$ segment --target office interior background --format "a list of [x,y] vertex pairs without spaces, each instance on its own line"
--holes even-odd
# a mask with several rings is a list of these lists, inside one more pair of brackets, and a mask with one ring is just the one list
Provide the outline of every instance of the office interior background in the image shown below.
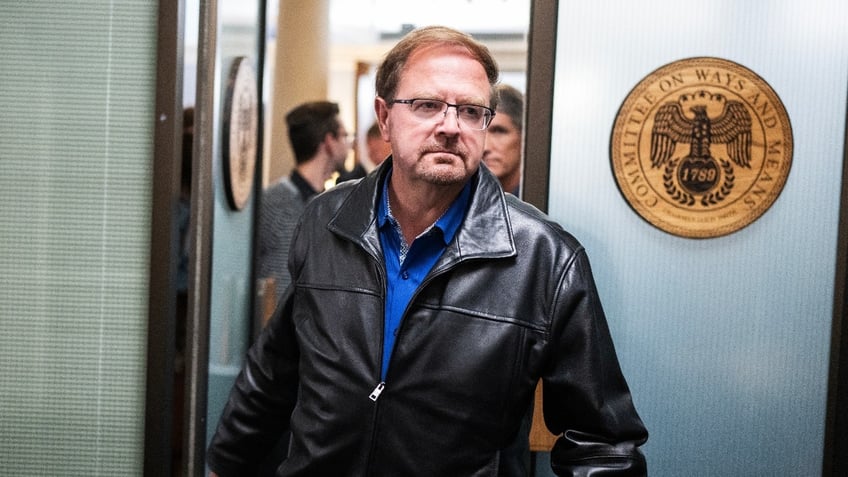
[[[340,102],[344,119],[361,136],[369,124],[374,64],[408,26],[440,23],[466,30],[489,44],[509,82],[528,94],[523,198],[549,213],[586,245],[624,372],[651,437],[644,449],[651,475],[837,476],[848,472],[845,303],[848,244],[848,188],[845,174],[848,77],[848,4],[838,0],[733,2],[649,1],[433,0],[429,2],[374,0],[189,0],[173,2],[33,0],[0,3],[0,267],[0,472],[10,475],[203,475],[205,445],[255,330],[263,304],[251,268],[254,213],[263,187],[289,172],[291,164],[281,113],[301,100],[324,98]],[[781,99],[791,120],[794,149],[787,183],[773,205],[750,225],[724,236],[694,240],[661,231],[638,216],[619,192],[610,164],[610,134],[621,104],[637,83],[662,65],[693,57],[717,57],[745,65],[767,81]],[[227,127],[228,80],[237,59],[245,59],[255,73],[259,99],[256,168],[249,201],[238,209],[229,198],[224,132]],[[190,216],[192,221],[184,334],[178,331],[178,272],[183,108],[194,107]],[[545,450],[534,453],[535,476],[552,476]]]

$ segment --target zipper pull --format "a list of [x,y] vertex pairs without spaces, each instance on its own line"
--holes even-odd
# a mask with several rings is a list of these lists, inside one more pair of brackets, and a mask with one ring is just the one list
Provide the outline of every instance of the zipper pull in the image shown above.
[[369,397],[371,400],[376,402],[383,390],[385,386],[385,382],[380,382],[376,387],[371,393]]

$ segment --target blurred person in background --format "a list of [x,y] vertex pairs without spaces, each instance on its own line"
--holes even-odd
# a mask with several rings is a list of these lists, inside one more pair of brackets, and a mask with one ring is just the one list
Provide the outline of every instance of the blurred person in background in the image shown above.
[[[391,153],[391,147],[390,143],[382,138],[378,123],[374,122],[369,128],[366,133],[366,149],[369,161],[373,167],[379,166]],[[366,167],[361,162],[357,162],[354,168],[350,171],[345,171],[341,173],[336,183],[340,183],[349,180],[363,178],[367,173]]]
[[504,191],[520,197],[520,186],[522,169],[524,94],[508,84],[499,84],[497,88],[499,95],[498,107],[494,118],[487,131],[487,135],[483,158],[485,164],[499,180]]
[[302,214],[308,200],[325,189],[325,184],[344,162],[351,148],[350,136],[339,115],[339,108],[336,103],[327,101],[311,101],[299,105],[289,111],[285,117],[289,140],[294,153],[295,166],[289,175],[263,191],[261,199],[258,223],[257,260],[257,276],[261,279],[272,278],[275,282],[276,297],[280,297],[291,279],[286,268],[291,237],[295,224]]

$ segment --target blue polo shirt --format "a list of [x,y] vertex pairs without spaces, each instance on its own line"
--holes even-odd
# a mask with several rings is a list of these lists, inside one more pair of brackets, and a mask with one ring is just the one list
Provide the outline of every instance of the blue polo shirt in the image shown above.
[[387,282],[381,380],[385,380],[389,362],[399,328],[406,309],[412,297],[430,270],[452,240],[464,217],[469,200],[471,187],[470,180],[449,208],[437,221],[415,239],[412,244],[406,244],[397,222],[391,213],[388,198],[388,185],[391,174],[391,169],[386,177],[382,189],[382,196],[379,201],[378,216],[379,235],[386,269]]

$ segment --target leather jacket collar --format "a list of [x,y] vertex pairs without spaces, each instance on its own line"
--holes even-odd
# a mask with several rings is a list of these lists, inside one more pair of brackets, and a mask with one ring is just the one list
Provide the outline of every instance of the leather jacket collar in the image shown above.
[[[516,252],[505,196],[498,181],[481,161],[478,171],[471,179],[473,189],[468,211],[456,236],[434,267],[434,271],[449,267],[455,262],[475,258],[499,258],[515,256]],[[378,260],[382,261],[376,221],[376,205],[379,195],[380,188],[392,164],[392,158],[390,157],[373,172],[356,184],[328,225],[329,229],[335,233],[359,244]]]

